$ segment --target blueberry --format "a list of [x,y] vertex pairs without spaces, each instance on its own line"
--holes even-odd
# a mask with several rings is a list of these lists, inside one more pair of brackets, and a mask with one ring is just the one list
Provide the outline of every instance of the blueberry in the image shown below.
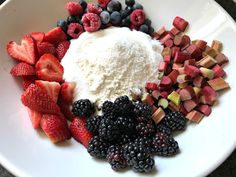
[[129,14],[130,16],[130,11],[126,10],[122,10],[120,11],[121,17],[122,19],[126,18]]
[[131,14],[133,10],[134,9],[130,6],[126,6],[125,10],[129,12]]
[[132,8],[134,10],[139,9],[143,9],[143,6],[141,4],[137,3],[135,3]]
[[121,23],[121,27],[129,27],[130,25],[130,19],[128,18],[124,18],[126,19],[122,19]]
[[102,11],[100,15],[102,23],[103,24],[108,24],[110,20],[111,17],[110,16],[109,12],[105,11]]
[[135,0],[125,0],[125,4],[128,6],[133,6],[135,4]]
[[149,28],[151,25],[152,21],[150,19],[146,19],[144,22],[144,24],[146,24]]
[[110,20],[113,25],[119,25],[121,21],[121,14],[119,12],[115,11],[111,14],[111,19]]
[[153,34],[155,30],[154,29],[154,28],[150,26],[149,29],[148,34],[151,35]]
[[68,26],[70,23],[77,23],[77,18],[74,16],[68,16],[67,21]]
[[82,25],[81,17],[77,16],[74,18],[76,18],[76,22]]
[[147,34],[148,34],[149,30],[149,27],[146,25],[144,24],[140,26],[139,31],[143,32]]
[[61,27],[61,29],[65,32],[67,32],[68,26],[67,27],[67,22],[64,20],[58,20],[57,23],[57,27]]
[[87,2],[83,0],[80,0],[79,2],[83,9],[83,11],[85,11],[87,7]]
[[107,10],[110,12],[119,11],[122,9],[121,3],[120,2],[116,0],[113,0],[109,2],[107,6]]

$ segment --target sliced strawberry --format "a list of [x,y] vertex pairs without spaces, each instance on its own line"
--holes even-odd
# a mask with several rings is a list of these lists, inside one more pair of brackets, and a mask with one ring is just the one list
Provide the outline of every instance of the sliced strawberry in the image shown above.
[[53,55],[57,54],[56,53],[56,49],[53,44],[47,42],[43,42],[41,43],[40,43],[37,45],[39,56],[42,56],[44,54],[49,53]]
[[36,129],[38,129],[40,125],[41,117],[42,119],[42,114],[36,111],[32,110],[28,108],[27,109],[33,128]]
[[50,81],[62,82],[63,80],[63,74],[64,70],[63,67],[58,60],[58,59],[51,54],[44,54],[39,60],[36,64],[36,73],[39,78],[43,80]]
[[35,42],[31,36],[27,35],[22,38],[21,45],[19,45],[16,43],[12,41],[10,41],[7,45],[7,51],[10,56],[15,59],[19,61],[25,62],[29,64],[35,64],[38,58],[37,49],[36,43]]
[[67,102],[68,103],[72,103],[74,95],[74,91],[76,84],[73,82],[66,82],[61,85],[61,89],[60,93],[63,101]]
[[43,89],[39,87],[32,83],[22,95],[21,98],[22,103],[26,106],[35,111],[37,111],[41,113],[50,114],[60,114],[60,109],[59,107],[53,100]]
[[34,75],[35,76],[22,76],[22,85],[24,90],[26,90],[29,86],[30,85],[35,83],[35,80],[39,79]]
[[52,98],[54,102],[57,102],[58,98],[58,97],[60,90],[61,87],[59,83],[55,82],[44,81],[40,80],[36,80],[35,83],[35,85],[45,90],[48,95]]
[[26,63],[20,62],[22,63],[19,63],[12,68],[10,72],[13,76],[22,76],[35,75],[35,70],[33,66]]
[[45,36],[45,33],[41,32],[33,32],[29,35],[36,41],[37,44],[42,42]]
[[72,121],[75,116],[72,114],[71,109],[72,104],[71,106],[71,104],[64,101],[63,101],[61,97],[59,97],[58,104],[60,107],[60,109],[64,116],[70,121]]
[[57,57],[61,62],[61,60],[65,55],[68,49],[69,49],[70,43],[69,41],[64,41],[60,43],[59,43],[56,50]]
[[83,118],[79,118],[77,117],[73,119],[72,123],[71,123],[69,128],[74,139],[75,139],[79,142],[81,142],[87,149],[89,142],[93,136],[91,132],[89,132],[85,126],[86,120]]
[[56,115],[44,114],[42,117],[40,124],[41,127],[45,133],[53,143],[58,143],[66,140],[70,138],[71,136],[68,126],[67,121],[63,118],[59,116]]
[[47,33],[46,33],[43,41],[46,42],[52,43],[53,44],[57,46],[60,42],[65,41],[67,40],[67,36],[64,32],[60,27],[57,27],[51,30]]

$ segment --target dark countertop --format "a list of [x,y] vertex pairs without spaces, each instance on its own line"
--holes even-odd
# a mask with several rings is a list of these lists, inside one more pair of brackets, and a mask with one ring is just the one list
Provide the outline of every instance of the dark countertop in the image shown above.
[[[208,176],[209,177],[235,177],[236,175],[236,149],[231,155],[224,163]],[[231,15],[234,19],[236,22],[236,3],[233,2],[233,0],[216,0],[216,2],[217,2]],[[14,177],[13,175],[9,173],[5,168],[0,165],[0,177]],[[0,4],[5,1],[6,0],[0,0]]]

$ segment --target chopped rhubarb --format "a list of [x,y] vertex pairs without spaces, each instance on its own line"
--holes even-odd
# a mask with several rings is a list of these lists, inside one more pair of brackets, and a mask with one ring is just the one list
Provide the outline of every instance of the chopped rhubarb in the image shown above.
[[180,107],[180,110],[179,110],[185,117],[188,113],[188,112],[182,104]]
[[176,35],[174,38],[174,45],[179,46],[183,45],[184,40],[183,42],[183,36],[181,35]]
[[166,109],[167,108],[169,103],[167,99],[163,98],[161,98],[158,102],[158,106],[164,108],[162,109]]
[[222,67],[221,66],[217,64],[218,65],[215,65],[212,69],[214,73],[214,76],[215,78],[224,77],[226,74]]
[[184,61],[190,59],[190,55],[188,53],[180,52],[176,52],[176,53],[174,57],[174,62],[177,63],[184,63]]
[[177,78],[179,74],[180,73],[176,70],[172,70],[172,71],[168,76],[172,81],[173,84],[176,84],[177,82]]
[[167,47],[171,47],[169,48],[173,47],[174,43],[172,39],[168,39],[170,40],[165,41],[164,45]]
[[224,54],[220,53],[218,53],[215,58],[215,59],[219,65],[223,65],[227,63],[228,63],[229,60],[228,59]]
[[169,102],[168,108],[173,111],[179,111],[180,109],[180,105],[178,105],[178,106],[173,103],[174,102]]
[[180,51],[180,47],[172,47],[172,57],[174,57],[178,51],[179,53]]
[[165,116],[165,113],[163,109],[160,107],[153,113],[152,118],[157,125]]
[[180,90],[179,95],[180,95],[180,99],[183,101],[190,100],[195,96],[195,91],[194,93],[193,87],[189,86],[186,87]]
[[[178,84],[179,90],[179,91],[184,88],[188,86],[188,83],[180,83]],[[179,93],[178,90],[177,92]]]
[[190,65],[185,65],[184,69],[184,73],[192,77],[192,78],[197,77],[200,73],[199,67],[198,69],[197,67]]
[[215,59],[208,55],[206,56],[197,62],[197,65],[207,68],[210,68],[216,64],[217,62]]
[[196,60],[194,59],[188,59],[190,60],[185,60],[184,65],[184,66],[189,65],[195,66],[196,64]]
[[204,52],[206,54],[204,55],[209,55],[214,58],[217,54],[218,52],[212,48],[208,46],[207,46]]
[[160,43],[163,44],[167,41],[171,39],[173,39],[173,38],[172,34],[169,33],[167,34],[160,39]]
[[190,81],[191,80],[190,76],[189,76],[185,74],[180,74],[179,76],[178,74],[177,81],[180,85],[180,83],[185,83]]
[[170,33],[174,35],[174,36],[179,34],[180,32],[180,30],[174,27],[170,30]]
[[169,47],[165,47],[162,51],[162,55],[163,57],[167,56],[171,56],[171,49]]
[[196,96],[199,96],[200,91],[201,93],[201,88],[197,87],[193,87],[193,89],[195,93]]
[[208,86],[204,86],[202,89],[200,94],[202,95],[200,98],[200,102],[204,104],[206,104],[213,105],[217,99],[218,98],[218,94],[216,92],[212,87]]
[[144,97],[142,99],[143,103],[145,103],[151,106],[155,105],[154,104],[154,101],[151,95],[150,94],[146,94],[142,96]]
[[159,89],[157,83],[151,82],[146,82],[145,88],[148,90],[154,91],[152,90],[158,90]]
[[161,90],[168,90],[172,85],[172,80],[167,76],[163,76],[163,77],[160,82],[160,86]]
[[164,61],[165,62],[168,64],[170,64],[171,60],[171,56],[170,55],[166,55],[166,57],[165,55],[163,59]]
[[214,74],[213,70],[202,67],[200,69],[202,76],[208,79],[213,79],[214,78]]
[[201,88],[205,82],[205,81],[204,77],[200,76],[197,76],[197,77],[193,79],[193,84],[196,88],[197,87]]
[[160,96],[160,91],[158,90],[154,90],[154,92],[153,90],[151,94],[153,98],[157,100]]
[[199,46],[193,44],[191,45],[186,49],[187,51],[191,56],[193,58],[197,59],[201,57],[202,56],[202,52],[201,51],[198,47]]
[[191,100],[187,100],[183,102],[183,105],[187,112],[189,112],[193,110],[197,105],[195,101]]
[[159,66],[158,70],[161,71],[159,72],[166,71],[168,64],[167,62],[163,61],[161,61],[159,65]]
[[183,64],[179,63],[173,63],[172,68],[174,70],[178,70],[178,69],[183,67]]
[[211,47],[216,51],[221,52],[222,48],[222,42],[221,42],[217,40],[213,40]]
[[221,77],[211,80],[208,81],[208,84],[216,91],[224,90],[225,89],[230,88],[229,84],[222,78]]
[[205,51],[207,44],[207,42],[203,40],[197,40],[195,44],[195,45],[199,46],[197,47],[199,48],[203,51]]
[[182,18],[178,16],[176,17],[175,18],[173,22],[173,26],[180,30],[180,31],[184,32],[188,25],[188,22]]
[[199,111],[206,116],[209,116],[211,113],[212,112],[212,108],[208,105],[206,105],[202,104],[198,106],[197,109]]
[[193,122],[198,123],[203,119],[204,115],[201,113],[195,110],[191,111],[191,112],[187,114],[186,118]]
[[169,94],[167,98],[171,101],[177,106],[180,105],[180,95],[175,91],[173,91],[170,95]]
[[160,93],[160,96],[163,98],[167,98],[169,94],[168,93],[167,91],[164,91]]

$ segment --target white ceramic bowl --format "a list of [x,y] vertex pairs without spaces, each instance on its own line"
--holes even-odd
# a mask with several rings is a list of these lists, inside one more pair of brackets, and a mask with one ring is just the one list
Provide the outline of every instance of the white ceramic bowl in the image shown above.
[[[6,53],[5,48],[8,41],[14,40],[19,42],[22,36],[33,31],[47,31],[55,26],[57,20],[66,17],[66,11],[64,7],[66,0],[20,0],[7,0],[0,8],[0,81],[1,85],[0,92],[0,112],[1,116],[0,129],[0,163],[17,176],[50,177],[69,177],[84,176],[82,177],[95,176],[100,177],[105,176],[122,177],[127,176],[131,177],[140,175],[135,173],[130,170],[126,172],[116,173],[111,170],[108,163],[92,159],[81,145],[72,140],[60,145],[54,145],[40,132],[33,130],[25,108],[23,106],[20,101],[20,96],[22,92],[19,80],[12,78],[9,72],[14,63]],[[231,90],[224,93],[219,99],[219,104],[214,107],[212,115],[204,120],[198,125],[190,125],[185,132],[176,137],[182,153],[173,158],[164,158],[156,157],[156,171],[148,176],[169,177],[190,177],[205,176],[221,164],[236,147],[236,140],[235,129],[236,121],[234,113],[235,106],[236,90],[235,74],[236,68],[235,52],[236,50],[236,25],[226,12],[212,0],[196,0],[192,1],[186,0],[140,0],[156,28],[166,25],[167,29],[171,27],[172,19],[177,15],[184,17],[190,22],[190,27],[188,32],[193,39],[204,39],[210,42],[214,39],[221,40],[224,44],[224,53],[229,57],[230,63],[226,68],[228,75],[227,80],[231,86]]]

